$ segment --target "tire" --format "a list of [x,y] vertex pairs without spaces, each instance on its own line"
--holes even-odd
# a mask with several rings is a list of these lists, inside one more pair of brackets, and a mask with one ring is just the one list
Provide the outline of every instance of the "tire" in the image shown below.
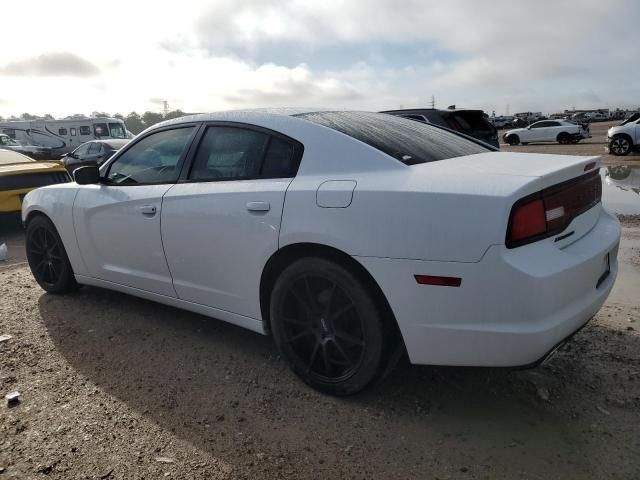
[[376,380],[387,367],[391,335],[383,313],[366,287],[351,271],[334,262],[322,258],[308,257],[295,261],[282,272],[276,281],[271,295],[270,312],[271,326],[276,346],[291,368],[303,381],[315,389],[328,394],[343,396],[357,393]]
[[526,142],[522,142],[521,144],[524,146],[528,145],[530,143]]
[[557,138],[558,143],[565,145],[570,144],[571,142],[571,136],[565,132],[563,132],[559,134]]
[[61,239],[53,223],[47,217],[39,215],[27,223],[26,234],[26,250],[28,263],[32,273],[37,282],[46,292],[54,294],[62,294],[71,292],[77,289],[78,285],[75,280],[73,271]]
[[625,136],[617,136],[612,139],[609,145],[609,149],[610,153],[616,156],[626,156],[631,152],[632,148],[631,141]]
[[506,140],[509,145],[514,146],[518,145],[520,142],[519,136],[515,134],[513,134],[508,136],[507,136]]

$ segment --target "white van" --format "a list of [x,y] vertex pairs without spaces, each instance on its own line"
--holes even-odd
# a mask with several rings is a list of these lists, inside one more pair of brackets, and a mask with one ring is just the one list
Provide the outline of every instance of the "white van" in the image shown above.
[[79,118],[60,120],[10,121],[0,122],[0,133],[5,134],[23,144],[50,148],[53,157],[58,157],[73,150],[83,143],[91,140],[102,139],[126,139],[128,131],[124,122],[116,118],[98,117],[96,118]]

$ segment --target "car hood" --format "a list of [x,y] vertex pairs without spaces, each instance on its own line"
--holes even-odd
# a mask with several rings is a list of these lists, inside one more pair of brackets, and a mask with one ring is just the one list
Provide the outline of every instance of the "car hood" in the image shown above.
[[514,133],[518,133],[529,130],[526,128],[517,128],[515,129],[511,129],[505,132],[505,136],[506,135]]
[[25,162],[5,164],[0,164],[0,176],[13,175],[27,173],[34,173],[44,171],[66,171],[61,162],[55,161],[40,161],[36,162]]

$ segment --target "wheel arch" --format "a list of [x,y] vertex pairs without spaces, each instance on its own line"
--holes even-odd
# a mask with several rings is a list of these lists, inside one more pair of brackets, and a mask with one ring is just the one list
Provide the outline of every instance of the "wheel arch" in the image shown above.
[[270,333],[270,294],[280,273],[293,262],[303,257],[318,257],[334,261],[347,268],[362,281],[388,319],[398,339],[403,340],[399,327],[389,303],[381,288],[368,270],[359,262],[350,255],[336,248],[321,244],[313,243],[296,243],[285,246],[274,253],[266,263],[261,276],[260,285],[260,306],[265,332]]
[[49,215],[48,215],[43,211],[38,209],[34,209],[30,211],[29,212],[23,222],[24,226],[26,227],[30,221],[32,221],[35,217],[42,216],[46,218],[50,221],[55,225],[55,224]]
[[629,141],[632,147],[634,146],[634,142],[633,139],[629,133],[625,132],[621,132],[619,133],[615,133],[611,138],[611,140],[616,139],[614,138],[624,137]]

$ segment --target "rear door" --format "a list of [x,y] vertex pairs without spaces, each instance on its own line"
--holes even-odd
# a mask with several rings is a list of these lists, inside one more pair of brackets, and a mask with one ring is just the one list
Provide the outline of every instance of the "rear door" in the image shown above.
[[90,277],[155,293],[175,297],[171,279],[163,250],[160,227],[163,196],[178,180],[187,149],[191,142],[196,129],[196,125],[181,125],[155,131],[140,139],[105,167],[105,181],[98,185],[80,185],[73,211],[75,228],[79,247]]
[[262,270],[268,259],[277,249],[285,192],[297,170],[302,151],[301,144],[273,132],[248,126],[211,124],[203,131],[189,172],[184,181],[169,190],[164,197],[162,215],[162,239],[177,296],[181,299],[257,319],[261,318],[259,303],[259,286]]

